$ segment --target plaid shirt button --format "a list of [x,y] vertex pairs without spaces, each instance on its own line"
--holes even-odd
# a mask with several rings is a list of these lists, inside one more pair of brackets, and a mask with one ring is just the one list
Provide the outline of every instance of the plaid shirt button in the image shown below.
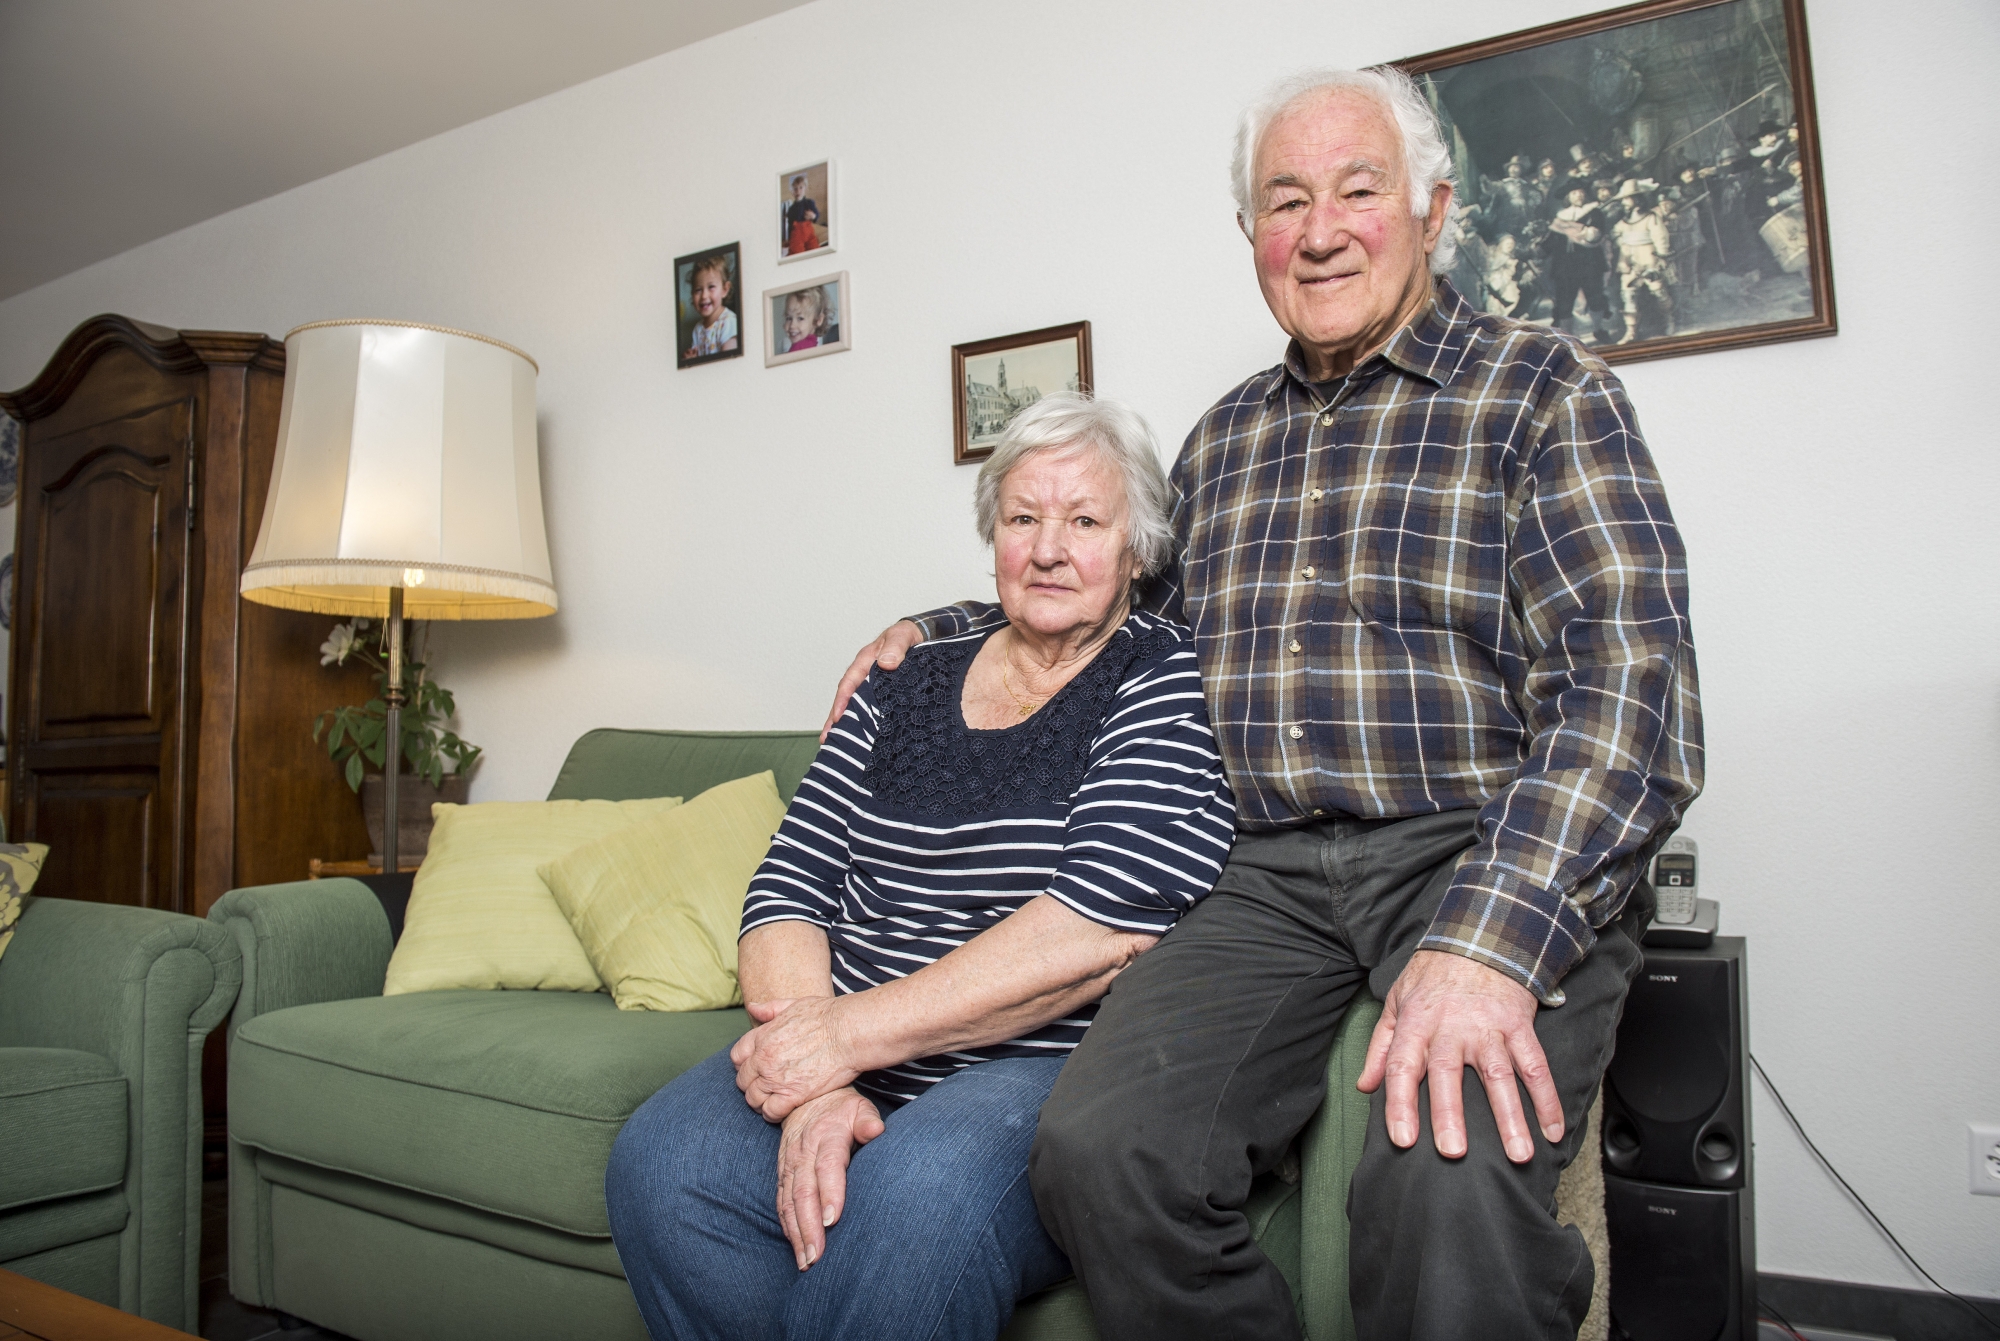
[[1320,422],[1322,426],[1330,426],[1334,423],[1334,418],[1333,414],[1329,412],[1321,415]]
[[1323,490],[1317,488],[1310,490],[1308,496],[1311,501],[1320,501],[1323,495]]
[[1304,732],[1300,726],[1295,725],[1289,728],[1289,734],[1291,738],[1295,740],[1303,738]]
[[1316,577],[1316,568],[1313,566],[1307,566],[1301,570],[1304,577],[1311,579]]
[[1295,654],[1302,651],[1302,645],[1299,640],[1293,639],[1289,644],[1289,651]]

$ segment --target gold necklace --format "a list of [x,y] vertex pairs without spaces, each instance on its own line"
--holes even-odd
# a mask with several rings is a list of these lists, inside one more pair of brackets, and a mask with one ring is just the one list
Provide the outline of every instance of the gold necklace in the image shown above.
[[1002,669],[1003,687],[1018,708],[1020,717],[1024,719],[1033,714],[1051,696],[1044,696],[1040,699],[1031,701],[1023,699],[1013,690],[1008,672],[1011,660],[1003,650],[1003,665]]

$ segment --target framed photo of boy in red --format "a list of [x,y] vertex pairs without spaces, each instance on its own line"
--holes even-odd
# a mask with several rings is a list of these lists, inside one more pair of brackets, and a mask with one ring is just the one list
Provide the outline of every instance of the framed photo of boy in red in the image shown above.
[[744,343],[741,297],[739,291],[741,271],[740,244],[731,243],[675,259],[677,367],[683,369],[704,363],[742,356]]
[[833,163],[829,160],[822,160],[778,174],[779,202],[779,263],[829,255],[835,250]]

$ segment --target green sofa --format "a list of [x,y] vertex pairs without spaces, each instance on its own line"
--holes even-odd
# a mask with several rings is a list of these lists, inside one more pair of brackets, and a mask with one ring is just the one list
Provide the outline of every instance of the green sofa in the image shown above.
[[235,940],[201,919],[151,909],[30,896],[0,964],[0,1267],[179,1329],[196,1330],[200,1252],[202,1109],[200,1071],[203,1042],[235,1000],[243,969]]
[[[601,1181],[613,1139],[635,1107],[686,1067],[733,1041],[749,1024],[741,1010],[678,1014],[617,1011],[606,994],[458,991],[382,997],[392,927],[377,896],[358,881],[330,880],[234,890],[209,914],[241,946],[245,977],[230,1029],[230,1289],[241,1301],[293,1314],[365,1341],[443,1341],[447,1338],[645,1337],[610,1239]],[[1376,1009],[1366,999],[1345,1024],[1329,1068],[1330,1103],[1301,1139],[1297,1168],[1259,1183],[1251,1207],[1261,1241],[1289,1278],[1314,1341],[1348,1337],[1345,1189],[1365,1124],[1368,1102],[1352,1088]],[[550,792],[551,799],[692,796],[720,782],[770,768],[789,799],[816,750],[815,734],[604,731],[578,740]],[[1043,1341],[1095,1336],[1081,1291],[1071,1281],[1024,1303],[1006,1335]]]

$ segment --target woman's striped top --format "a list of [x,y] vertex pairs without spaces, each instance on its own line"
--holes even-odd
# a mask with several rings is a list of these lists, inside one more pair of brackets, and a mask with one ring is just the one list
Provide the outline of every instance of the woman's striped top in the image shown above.
[[[1162,935],[1211,888],[1234,841],[1234,805],[1209,726],[1190,635],[1179,625],[1135,612],[1093,661],[1032,717],[1009,729],[977,730],[966,726],[960,705],[965,675],[990,631],[921,644],[895,673],[876,672],[858,689],[804,779],[747,894],[741,931],[783,920],[811,921],[829,935],[835,993],[863,991],[923,968],[1046,892],[1091,921],[1122,930]],[[877,1100],[906,1102],[961,1067],[983,1060],[1067,1051],[1080,1040],[1097,1007],[1093,1004],[1009,1042],[910,1061],[860,1078],[857,1086]]]

